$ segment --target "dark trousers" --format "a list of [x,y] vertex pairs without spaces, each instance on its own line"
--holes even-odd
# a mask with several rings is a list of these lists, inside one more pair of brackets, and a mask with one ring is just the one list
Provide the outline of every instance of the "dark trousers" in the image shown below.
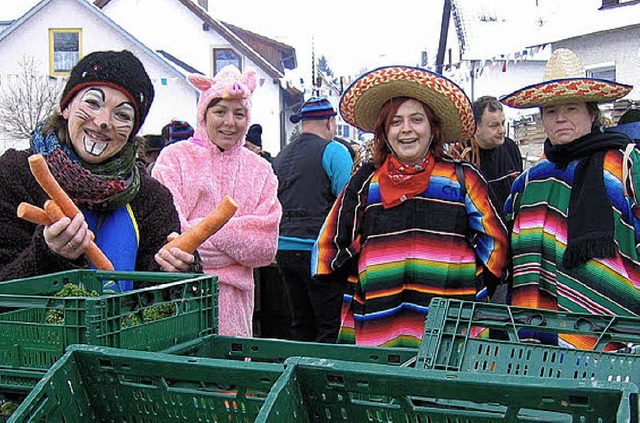
[[278,250],[276,257],[276,261],[288,296],[291,313],[291,339],[301,341],[311,341],[327,343],[336,343],[340,325],[340,314],[344,290],[343,286],[327,281],[318,281],[312,278],[310,269],[311,251]]
[[267,338],[290,339],[290,333],[291,319],[289,307],[288,297],[277,266],[274,263],[267,266],[254,269],[255,297],[253,327],[253,337]]

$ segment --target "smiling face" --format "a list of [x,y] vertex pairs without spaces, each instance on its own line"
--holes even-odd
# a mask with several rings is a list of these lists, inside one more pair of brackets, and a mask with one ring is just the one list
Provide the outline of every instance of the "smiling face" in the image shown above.
[[422,103],[414,99],[406,99],[398,108],[391,121],[386,134],[388,142],[400,161],[408,165],[414,165],[420,163],[425,156],[429,147],[432,135],[431,125]]
[[205,114],[205,121],[207,133],[211,141],[221,149],[226,150],[239,143],[244,136],[248,128],[248,123],[247,112],[240,99],[223,99],[211,103]]
[[542,108],[541,112],[543,125],[549,139],[553,145],[567,144],[591,132],[591,128],[595,117],[589,111],[586,103],[571,103],[559,105],[546,106]]
[[114,156],[121,151],[129,139],[135,123],[135,112],[132,104],[124,93],[114,88],[103,86],[95,86],[80,90],[61,114],[68,120],[67,127],[71,143],[77,155],[87,163],[100,163]]

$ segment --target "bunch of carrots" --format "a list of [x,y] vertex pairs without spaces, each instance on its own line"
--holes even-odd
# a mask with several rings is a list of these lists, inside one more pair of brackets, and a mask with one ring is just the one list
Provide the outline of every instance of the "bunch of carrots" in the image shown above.
[[[50,198],[45,202],[44,209],[25,202],[20,203],[17,210],[17,216],[35,224],[49,225],[65,216],[71,218],[81,212],[55,179],[49,169],[45,158],[38,153],[29,157],[29,165],[32,173],[37,181]],[[208,215],[198,223],[163,246],[164,250],[175,247],[187,252],[193,254],[203,242],[218,231],[236,213],[237,205],[231,197],[225,196],[220,204]],[[92,239],[85,253],[93,265],[100,270],[115,270],[112,264]]]

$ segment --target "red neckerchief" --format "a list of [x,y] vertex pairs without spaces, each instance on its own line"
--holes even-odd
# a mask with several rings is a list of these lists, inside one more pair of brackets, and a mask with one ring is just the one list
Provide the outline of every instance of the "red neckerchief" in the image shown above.
[[394,207],[409,199],[424,192],[427,188],[432,171],[435,165],[435,161],[430,151],[418,166],[409,166],[404,164],[399,161],[391,154],[388,155],[385,161],[377,171],[380,193],[383,205],[385,209]]

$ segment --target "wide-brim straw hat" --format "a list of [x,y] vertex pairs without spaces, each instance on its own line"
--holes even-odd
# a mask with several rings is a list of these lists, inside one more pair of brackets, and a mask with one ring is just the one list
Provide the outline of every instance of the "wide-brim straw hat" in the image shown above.
[[408,97],[416,99],[428,105],[437,116],[441,119],[444,142],[454,142],[471,138],[475,131],[475,122],[473,110],[470,100],[463,91],[453,82],[441,75],[421,68],[405,66],[388,66],[379,68],[362,75],[350,85],[342,96],[339,107],[341,115],[346,122],[366,132],[374,132],[374,125],[377,115],[384,104],[389,100],[396,97]]
[[632,90],[633,86],[602,79],[592,78],[587,78],[585,69],[580,60],[571,50],[562,48],[554,51],[545,67],[543,81],[523,88],[504,96],[500,100],[503,104],[515,108],[542,107],[552,105],[579,102],[593,102],[600,103],[613,101],[627,95]]

